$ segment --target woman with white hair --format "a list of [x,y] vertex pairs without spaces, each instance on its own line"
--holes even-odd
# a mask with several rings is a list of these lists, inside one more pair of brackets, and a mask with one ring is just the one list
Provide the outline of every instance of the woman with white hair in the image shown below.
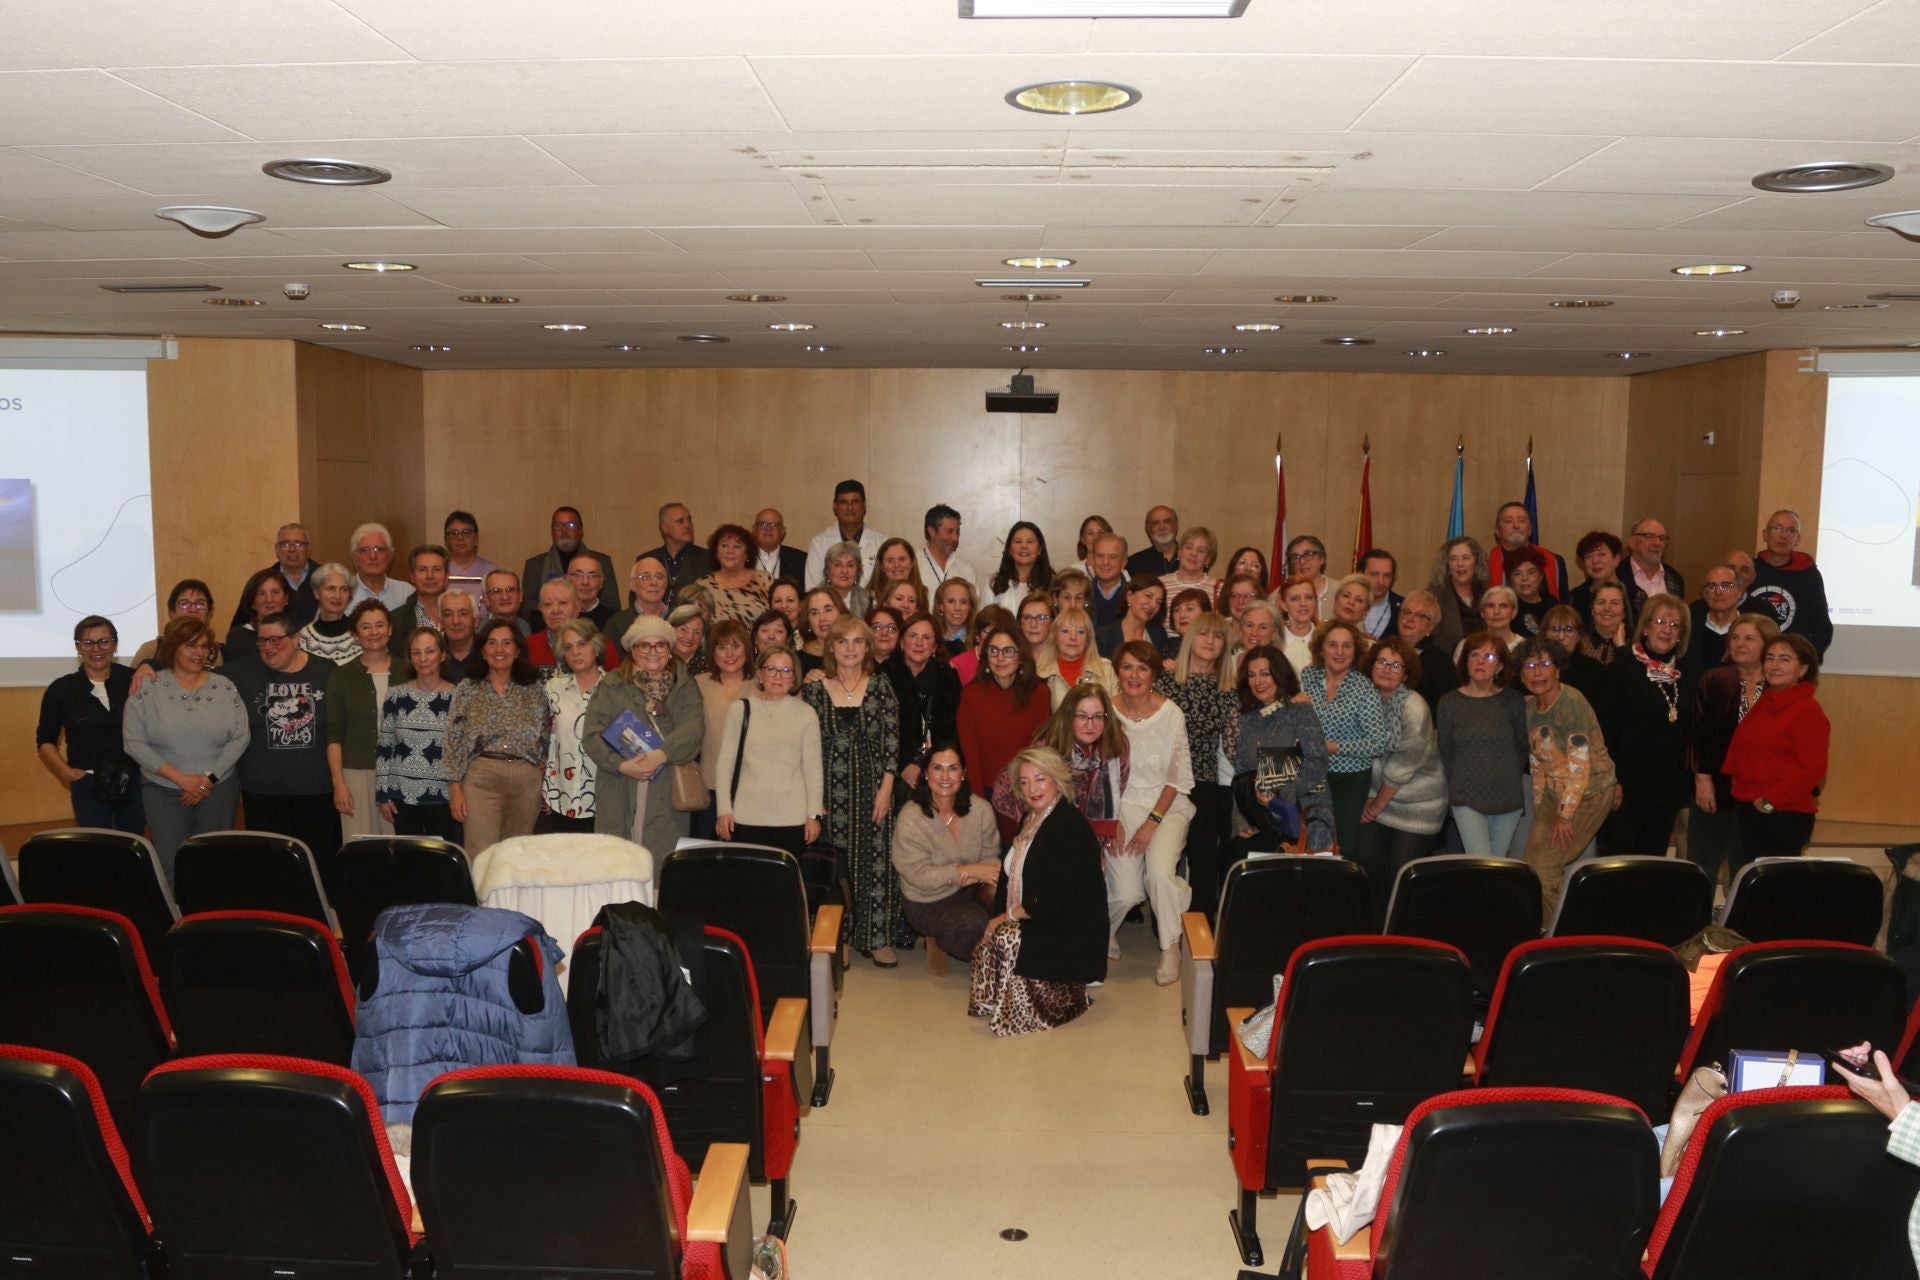
[[352,600],[354,582],[352,572],[338,562],[329,562],[313,569],[311,577],[317,609],[315,617],[298,633],[297,644],[302,651],[327,660],[337,666],[358,656],[362,650],[347,614]]
[[[1515,626],[1520,611],[1517,591],[1505,585],[1487,587],[1481,596],[1479,614],[1483,629],[1510,652],[1517,648],[1528,637]],[[1453,652],[1456,662],[1462,651],[1464,636],[1461,642],[1455,645]]]
[[[621,639],[627,656],[618,669],[600,680],[589,703],[581,737],[587,754],[596,767],[594,831],[641,843],[654,854],[656,877],[660,863],[689,829],[689,814],[674,809],[667,766],[689,763],[697,758],[706,732],[702,699],[693,678],[675,656],[675,629],[664,619],[644,614],[636,619]],[[607,741],[605,733],[627,711],[661,745],[640,750],[630,756]]]
[[589,619],[575,617],[559,627],[559,670],[543,684],[549,716],[547,752],[541,787],[542,808],[534,826],[537,833],[593,831],[596,766],[585,751],[582,732],[591,696],[602,678],[607,639]]

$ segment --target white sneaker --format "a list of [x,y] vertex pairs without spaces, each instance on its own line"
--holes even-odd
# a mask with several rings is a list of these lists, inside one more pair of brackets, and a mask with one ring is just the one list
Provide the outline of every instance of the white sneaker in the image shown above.
[[1155,975],[1155,983],[1162,986],[1171,985],[1179,980],[1181,971],[1179,946],[1162,949]]
[[1107,953],[1107,957],[1109,961],[1118,961],[1121,957],[1121,951],[1116,937],[1110,937]]

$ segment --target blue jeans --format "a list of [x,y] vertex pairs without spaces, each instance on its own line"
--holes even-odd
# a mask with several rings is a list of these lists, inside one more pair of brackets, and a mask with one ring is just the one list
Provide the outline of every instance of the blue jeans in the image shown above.
[[1484,814],[1467,806],[1452,806],[1451,810],[1465,853],[1483,856],[1513,857],[1511,847],[1514,835],[1524,813],[1523,809],[1500,814]]
[[70,785],[70,798],[76,824],[83,827],[107,829],[143,836],[146,828],[141,781],[136,777],[127,800],[116,806],[104,804],[94,797],[94,777],[90,774]]

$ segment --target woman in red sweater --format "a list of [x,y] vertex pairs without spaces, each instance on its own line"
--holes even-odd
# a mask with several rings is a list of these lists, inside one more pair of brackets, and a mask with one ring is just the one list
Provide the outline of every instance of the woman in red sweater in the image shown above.
[[1733,734],[1723,766],[1730,779],[1739,836],[1729,873],[1735,875],[1744,863],[1760,856],[1798,856],[1810,838],[1817,808],[1817,790],[1827,774],[1830,732],[1829,720],[1815,697],[1820,655],[1802,635],[1782,635],[1766,645],[1762,661],[1763,693]]
[[[986,635],[981,666],[963,691],[957,715],[957,729],[970,787],[982,798],[989,798],[995,779],[1018,752],[1030,745],[1049,719],[1052,703],[1045,686],[1038,679],[1033,654],[1017,627],[994,627]],[[1002,843],[1010,843],[1013,832],[1002,818]]]

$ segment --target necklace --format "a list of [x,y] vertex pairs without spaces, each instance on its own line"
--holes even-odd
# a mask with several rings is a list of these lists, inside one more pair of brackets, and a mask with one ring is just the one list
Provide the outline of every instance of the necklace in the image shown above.
[[864,684],[864,677],[856,681],[855,688],[849,689],[842,677],[837,675],[833,677],[833,682],[841,689],[841,701],[847,705],[855,705],[859,700],[859,687]]
[[1669,683],[1663,683],[1654,685],[1661,693],[1667,704],[1667,719],[1669,723],[1677,723],[1678,717],[1679,691],[1677,685]]
[[1141,722],[1151,717],[1152,711],[1149,698],[1149,707],[1145,710],[1137,710],[1124,698],[1115,700],[1114,705],[1122,714],[1132,721]]

